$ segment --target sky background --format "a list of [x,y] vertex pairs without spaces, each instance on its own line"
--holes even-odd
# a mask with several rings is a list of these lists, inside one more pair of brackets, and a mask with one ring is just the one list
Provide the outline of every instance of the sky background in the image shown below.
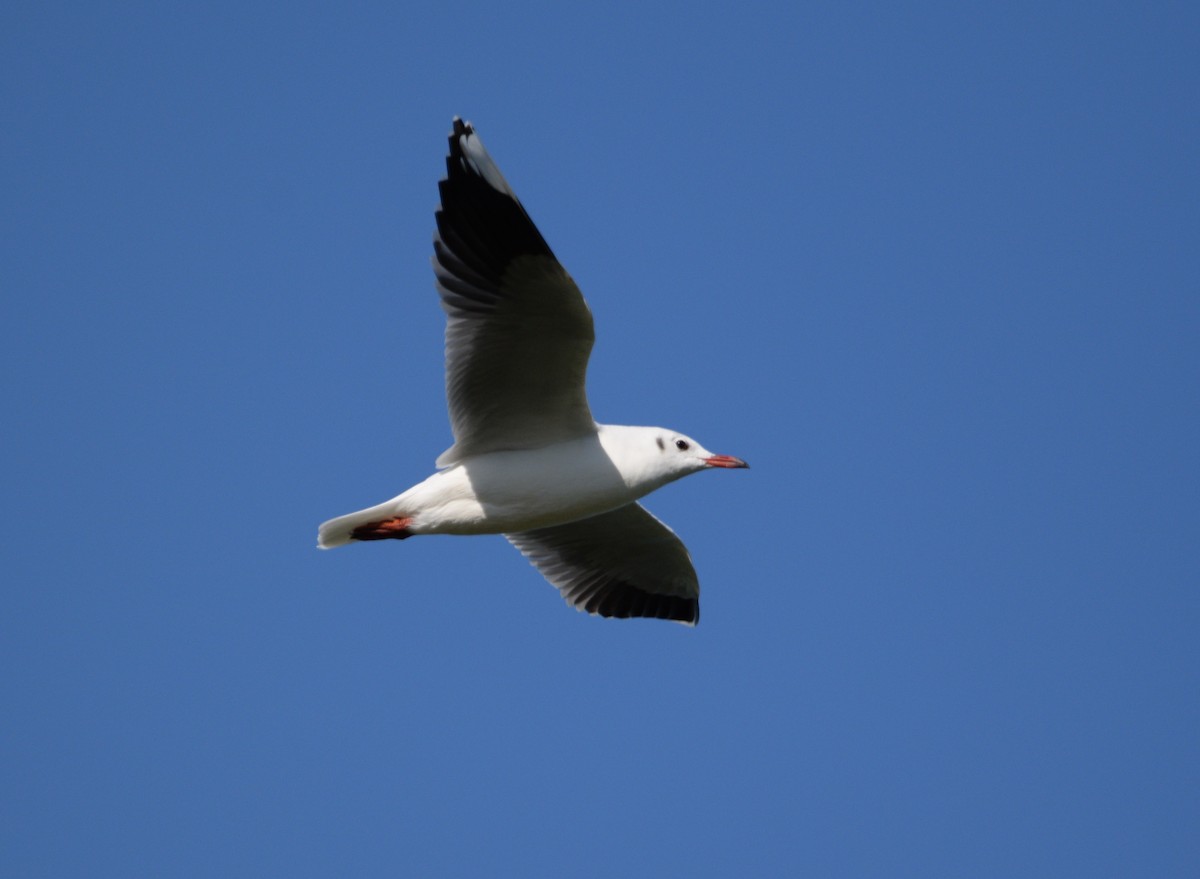
[[[3,365],[3,604],[0,613],[0,874],[7,876],[912,876],[1197,876],[1200,857],[1200,6],[1185,3],[827,4],[73,4],[8,2],[0,13],[0,359]],[[427,475],[450,439],[442,388],[442,318],[428,261],[452,115],[469,118],[593,308],[598,331],[588,390],[599,421],[670,426],[753,465],[672,484],[646,503],[688,543],[704,587],[700,627],[579,615],[501,538],[429,538],[317,552],[318,522],[387,499]]]

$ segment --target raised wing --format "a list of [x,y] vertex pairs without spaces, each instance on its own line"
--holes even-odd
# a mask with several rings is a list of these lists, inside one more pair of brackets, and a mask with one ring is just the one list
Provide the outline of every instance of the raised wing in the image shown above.
[[635,502],[603,514],[563,525],[505,535],[563,595],[577,609],[607,617],[649,617],[674,620],[694,625],[699,621],[699,583],[687,550],[672,530]]
[[440,181],[441,207],[436,214],[434,271],[442,305],[448,316],[446,335],[446,383],[450,420],[456,443],[437,460],[440,467],[481,452],[538,447],[595,431],[585,392],[586,366],[594,339],[592,316],[577,286],[555,257],[482,144],[471,125],[454,118],[445,180]]

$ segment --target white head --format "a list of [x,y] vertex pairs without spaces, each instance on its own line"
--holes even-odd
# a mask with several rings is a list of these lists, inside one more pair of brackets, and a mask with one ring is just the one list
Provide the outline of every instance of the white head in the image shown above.
[[714,454],[688,436],[665,428],[649,427],[632,427],[605,425],[601,431],[601,442],[626,479],[642,485],[659,486],[700,470],[719,468],[747,468],[748,464],[742,459],[727,455]]

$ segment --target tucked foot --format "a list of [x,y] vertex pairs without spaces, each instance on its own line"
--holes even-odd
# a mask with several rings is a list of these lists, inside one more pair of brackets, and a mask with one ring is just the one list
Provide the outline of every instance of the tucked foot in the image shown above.
[[413,535],[407,530],[412,521],[412,517],[395,517],[390,519],[369,523],[355,528],[350,535],[352,539],[362,541],[388,539],[404,539]]

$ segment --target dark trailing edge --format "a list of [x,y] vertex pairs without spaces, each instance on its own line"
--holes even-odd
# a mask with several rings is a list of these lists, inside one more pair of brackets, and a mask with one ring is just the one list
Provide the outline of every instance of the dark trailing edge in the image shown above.
[[606,617],[646,617],[673,620],[695,625],[699,619],[699,585],[688,552],[679,537],[638,503],[633,503],[589,518],[505,536],[558,589],[569,604],[582,611]]
[[[654,618],[684,622],[696,625],[699,621],[699,602],[697,598],[688,598],[670,595],[650,593],[624,582],[610,582],[596,589],[584,600],[565,593],[564,597],[575,606],[603,617],[620,618]],[[581,594],[588,594],[587,590],[581,590]]]

